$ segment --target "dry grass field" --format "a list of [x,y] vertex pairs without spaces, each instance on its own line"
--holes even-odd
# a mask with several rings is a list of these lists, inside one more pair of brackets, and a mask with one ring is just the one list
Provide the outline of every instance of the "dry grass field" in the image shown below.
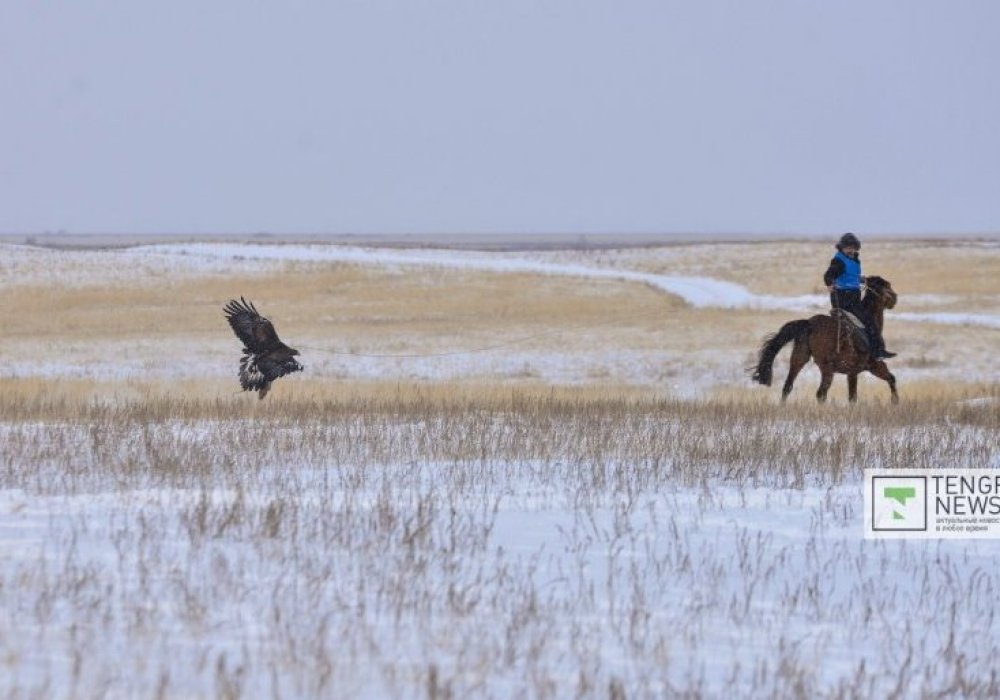
[[[989,320],[1000,312],[1000,247],[994,242],[899,242],[870,245],[865,270],[891,279],[911,320],[886,320],[903,402],[894,407],[877,380],[862,382],[860,403],[847,406],[841,377],[825,406],[815,404],[816,372],[803,372],[789,405],[778,404],[778,389],[751,386],[745,371],[763,334],[809,313],[778,307],[699,305],[639,279],[567,274],[567,266],[705,277],[741,285],[757,296],[812,294],[831,251],[816,243],[750,243],[501,254],[533,265],[414,264],[330,261],[312,247],[297,255],[248,247],[238,255],[144,249],[66,251],[4,246],[0,276],[0,697],[427,697],[996,697],[1000,692],[1000,622],[996,617],[1000,544],[994,541],[863,541],[861,471],[867,467],[1000,467],[1000,384],[994,363],[1000,332]],[[305,372],[279,380],[266,401],[237,391],[239,343],[222,320],[221,305],[240,294],[254,300],[288,343],[301,349]]]
[[[649,255],[640,249],[615,252],[612,257],[631,267],[643,267],[657,272],[685,270],[691,273],[730,279],[761,293],[794,294],[823,291],[821,277],[834,250],[829,243],[810,241],[754,242],[671,246],[668,255]],[[995,241],[973,241],[923,240],[901,241],[886,240],[866,243],[862,252],[862,261],[866,272],[887,278],[904,294],[939,294],[969,296],[980,300],[973,306],[988,305],[989,298],[997,293],[997,246]]]
[[[142,248],[68,252],[6,245],[0,271],[0,315],[6,322],[0,353],[4,379],[38,376],[91,379],[104,384],[165,382],[195,390],[198,398],[217,395],[216,379],[232,377],[239,346],[221,321],[221,307],[230,297],[246,295],[273,319],[283,337],[301,350],[308,372],[276,385],[283,392],[295,381],[301,393],[327,381],[386,380],[638,386],[661,395],[693,397],[721,388],[748,389],[743,368],[750,362],[761,337],[788,320],[824,311],[818,280],[830,256],[829,246],[814,242],[679,245],[651,248],[494,254],[499,261],[515,257],[537,266],[508,271],[442,265],[328,261],[313,253],[284,259],[254,257],[257,245],[212,258],[177,250],[173,255]],[[872,243],[865,270],[890,278],[901,296],[898,308],[887,315],[887,338],[900,357],[895,362],[904,394],[927,382],[993,383],[997,325],[933,322],[943,314],[969,314],[997,321],[1000,281],[1000,247],[990,242],[939,243],[925,241]],[[810,298],[809,309],[694,306],[643,281],[544,273],[548,268],[565,263],[606,271],[639,270],[662,275],[694,275],[743,285],[750,293]],[[810,370],[799,380],[803,388],[816,386],[816,374]],[[862,398],[879,397],[879,387],[864,388]]]

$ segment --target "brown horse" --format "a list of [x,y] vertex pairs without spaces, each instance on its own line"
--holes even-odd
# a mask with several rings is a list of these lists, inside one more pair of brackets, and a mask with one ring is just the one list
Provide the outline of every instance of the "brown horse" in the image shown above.
[[[788,374],[782,390],[782,402],[786,399],[799,372],[812,357],[820,369],[823,377],[816,395],[819,402],[824,402],[835,373],[847,374],[849,399],[853,403],[857,398],[857,378],[860,373],[867,371],[889,383],[893,404],[899,401],[895,378],[884,362],[873,357],[864,342],[856,342],[853,336],[853,326],[845,319],[836,319],[829,315],[816,315],[808,319],[795,320],[785,324],[778,332],[765,338],[759,352],[758,363],[752,370],[752,379],[766,386],[771,386],[773,362],[780,349],[790,341],[794,341]],[[881,332],[885,310],[895,307],[897,296],[888,281],[880,277],[867,277],[867,289],[861,303]]]

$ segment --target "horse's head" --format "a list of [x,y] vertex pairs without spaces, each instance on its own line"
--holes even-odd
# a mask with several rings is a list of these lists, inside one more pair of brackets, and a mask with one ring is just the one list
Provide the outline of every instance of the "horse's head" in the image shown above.
[[897,299],[897,295],[891,286],[890,282],[878,276],[870,276],[865,279],[869,294],[873,294],[877,296],[885,308],[890,309],[896,305]]

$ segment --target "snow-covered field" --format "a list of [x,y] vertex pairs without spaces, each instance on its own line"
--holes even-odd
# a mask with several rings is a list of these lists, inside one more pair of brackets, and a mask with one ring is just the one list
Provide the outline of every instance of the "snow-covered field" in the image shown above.
[[874,410],[855,415],[863,427],[847,437],[848,417],[798,411],[728,409],[693,404],[563,403],[541,399],[502,404],[402,406],[286,406],[243,418],[185,415],[191,405],[94,409],[53,422],[35,419],[5,424],[0,505],[0,693],[17,697],[661,697],[665,695],[767,697],[950,695],[987,698],[1000,692],[1000,621],[996,621],[1000,541],[864,541],[859,467],[917,454],[921,463],[962,466],[984,455],[997,468],[996,416],[958,408],[881,418]]
[[[846,407],[836,385],[833,405],[815,407],[808,372],[791,405],[778,406],[775,390],[749,386],[744,368],[763,334],[798,315],[822,312],[826,301],[815,283],[758,274],[776,251],[823,266],[828,246],[702,245],[623,250],[488,252],[331,246],[175,244],[80,252],[0,245],[0,304],[6,323],[0,350],[0,697],[497,697],[1000,697],[1000,542],[863,540],[861,474],[865,467],[1000,467],[1000,394],[996,380],[1000,246],[980,240],[927,251],[941,275],[922,274],[919,254],[902,244],[873,263],[900,291],[900,308],[886,315],[903,402],[890,408],[883,385],[863,385],[861,405]],[[279,381],[266,401],[233,393],[238,343],[221,320],[221,304],[246,291],[302,352],[307,372]]]

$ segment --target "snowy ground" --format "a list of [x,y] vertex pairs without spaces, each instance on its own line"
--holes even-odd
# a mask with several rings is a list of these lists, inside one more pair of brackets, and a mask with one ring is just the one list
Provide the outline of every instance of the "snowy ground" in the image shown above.
[[[997,543],[900,543],[860,541],[861,487],[740,489],[710,482],[701,490],[662,490],[631,503],[574,505],[566,492],[534,497],[530,479],[514,478],[484,489],[487,502],[439,515],[456,503],[406,490],[416,468],[381,469],[371,491],[346,495],[311,484],[313,501],[286,502],[297,513],[282,524],[295,532],[290,553],[281,530],[261,542],[273,493],[157,490],[73,497],[32,497],[20,491],[0,491],[0,583],[6,592],[0,640],[4,694],[142,696],[161,686],[175,696],[218,696],[229,683],[249,696],[412,697],[436,669],[440,684],[461,696],[600,696],[616,681],[634,697],[691,691],[712,695],[792,695],[798,686],[830,693],[847,686],[870,696],[888,695],[896,688],[948,689],[959,667],[968,681],[988,679],[1000,657],[995,616]],[[354,555],[348,543],[374,536],[361,526],[353,533],[324,533],[319,520],[376,518],[379,507],[417,529],[424,507],[434,547],[421,555],[409,550],[405,524],[386,542],[377,534],[382,555],[376,561]],[[205,536],[190,536],[204,498],[217,506],[256,511],[249,524],[209,523]],[[438,483],[456,478],[446,467],[423,466],[419,479]],[[532,466],[514,464],[507,471],[531,474]],[[298,474],[296,478],[321,483],[317,474]]]
[[[533,419],[495,412],[469,419],[453,415],[399,423],[388,417],[326,419],[297,428],[287,422],[93,422],[88,425],[31,423],[4,427],[9,449],[0,506],[0,694],[17,696],[187,697],[596,697],[729,696],[744,697],[946,695],[989,698],[999,692],[1000,621],[995,620],[1000,542],[864,541],[857,463],[836,451],[780,457],[765,467],[753,453],[734,457],[729,450],[768,439],[747,417],[732,416],[733,429],[708,427],[669,408],[662,417],[626,418],[622,431],[590,429],[569,419],[548,443]],[[865,462],[918,447],[935,459],[961,460],[988,439],[989,429],[958,425],[928,442],[925,429],[897,429],[895,443],[883,449],[868,442],[880,428],[845,446]],[[784,441],[827,443],[842,426],[803,422],[786,420]],[[481,457],[441,459],[448,450],[463,450],[464,431]],[[705,439],[719,443],[715,466],[703,451]],[[526,459],[525,446],[533,443],[549,455]],[[31,455],[33,473],[11,472]]]

